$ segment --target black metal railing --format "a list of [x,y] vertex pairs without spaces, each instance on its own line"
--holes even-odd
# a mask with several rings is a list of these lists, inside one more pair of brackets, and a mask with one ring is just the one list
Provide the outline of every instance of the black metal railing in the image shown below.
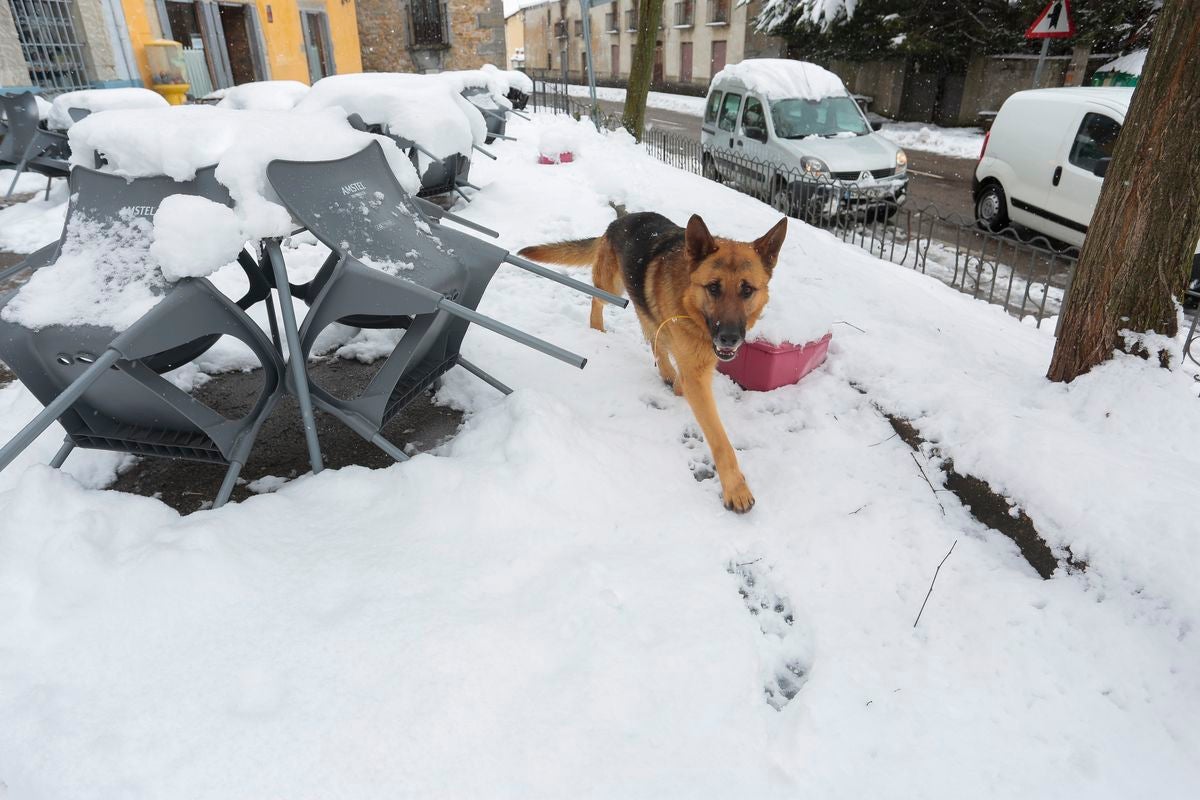
[[447,25],[448,15],[445,3],[437,0],[411,0],[408,4],[409,26],[409,46],[414,47],[449,47],[449,30]]
[[[959,291],[1001,307],[1010,314],[1038,325],[1057,316],[1070,284],[1078,250],[1058,247],[1044,237],[1025,238],[1013,228],[993,233],[979,228],[973,221],[954,214],[944,215],[933,205],[916,208],[907,202],[903,173],[862,181],[806,173],[796,167],[704,146],[697,136],[648,129],[642,137],[648,153],[666,164],[720,182],[767,203],[784,214],[823,229],[878,258],[935,277]],[[585,98],[571,97],[557,74],[545,73],[534,76],[533,108],[583,119],[590,116]],[[621,127],[621,116],[600,111],[596,120],[609,131]]]

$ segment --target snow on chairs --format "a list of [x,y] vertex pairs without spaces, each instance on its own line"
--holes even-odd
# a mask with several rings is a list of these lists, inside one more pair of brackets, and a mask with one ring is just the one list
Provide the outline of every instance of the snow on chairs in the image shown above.
[[[399,461],[408,457],[380,435],[385,423],[442,374],[457,364],[504,393],[512,390],[461,356],[459,349],[469,324],[473,323],[582,369],[586,359],[475,311],[495,271],[502,263],[511,263],[623,307],[627,301],[529,262],[489,243],[442,224],[441,219],[465,222],[434,207],[408,197],[388,168],[382,146],[375,141],[354,155],[326,162],[274,160],[266,170],[271,187],[296,219],[333,252],[315,279],[298,293],[311,306],[298,333],[298,358],[292,358],[288,382],[307,382],[314,403]],[[335,322],[362,325],[364,320],[378,327],[402,328],[406,330],[369,385],[356,397],[345,400],[308,379],[302,364],[322,331]],[[285,275],[279,242],[266,243],[275,276]]]
[[[208,169],[186,183],[159,176],[133,180],[76,166],[70,178],[72,200],[63,234],[52,250],[40,250],[35,261],[18,266],[36,271],[27,285],[0,298],[0,357],[46,408],[0,449],[0,470],[6,467],[56,419],[67,430],[66,440],[51,464],[58,468],[76,446],[226,465],[227,471],[214,505],[226,502],[262,424],[283,393],[283,363],[277,349],[243,310],[269,296],[269,287],[250,256],[244,250],[237,260],[249,279],[251,288],[235,303],[204,278],[185,278],[169,283],[149,258],[151,217],[169,195],[190,194],[228,205],[230,197]],[[240,418],[225,417],[169,382],[162,374],[195,360],[223,336],[237,338],[251,350],[262,368],[263,383],[250,411]],[[128,325],[123,318],[139,312],[143,306],[149,307]],[[115,293],[107,297],[87,297],[90,291]]]

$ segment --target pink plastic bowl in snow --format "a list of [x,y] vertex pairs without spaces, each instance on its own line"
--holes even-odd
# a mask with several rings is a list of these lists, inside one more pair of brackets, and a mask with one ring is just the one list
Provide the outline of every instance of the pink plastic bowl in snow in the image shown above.
[[547,164],[570,163],[573,161],[573,154],[570,152],[564,152],[554,156],[548,156],[544,154],[539,154],[538,163],[541,164]]
[[718,362],[718,370],[731,378],[746,390],[767,391],[795,383],[817,367],[826,359],[832,334],[828,333],[818,340],[802,345],[783,344],[777,345],[754,341],[748,342],[743,345],[734,359],[728,362]]

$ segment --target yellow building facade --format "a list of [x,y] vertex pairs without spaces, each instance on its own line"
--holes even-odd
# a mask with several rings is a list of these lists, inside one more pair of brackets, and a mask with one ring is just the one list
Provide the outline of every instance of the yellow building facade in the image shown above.
[[362,72],[355,0],[146,0],[121,0],[131,48],[146,87],[154,84],[144,50],[147,43],[164,38],[182,43],[192,96],[201,97],[214,90],[254,80],[296,80],[309,84],[329,74]]

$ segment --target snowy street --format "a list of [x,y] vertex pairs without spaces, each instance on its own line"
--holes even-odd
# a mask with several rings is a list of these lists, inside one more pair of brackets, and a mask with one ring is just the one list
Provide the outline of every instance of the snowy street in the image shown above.
[[[516,390],[507,398],[459,368],[448,372],[429,403],[462,426],[404,463],[306,473],[301,454],[294,479],[251,459],[244,476],[259,492],[219,509],[183,514],[155,497],[151,463],[99,451],[76,451],[61,471],[47,467],[63,436],[54,426],[0,476],[0,797],[374,798],[731,798],[1193,797],[1200,782],[1200,654],[1194,485],[1200,462],[1195,372],[1122,355],[1066,386],[1045,381],[1054,337],[925,276],[878,260],[822,231],[791,219],[758,335],[799,342],[834,333],[827,362],[795,386],[752,393],[717,375],[716,401],[758,505],[745,517],[725,511],[708,448],[687,405],[662,383],[633,309],[605,309],[608,334],[589,330],[587,297],[508,266],[499,269],[478,309],[588,358],[578,371],[472,325],[462,351]],[[539,113],[473,163],[471,201],[452,210],[500,233],[503,248],[598,236],[618,212],[658,211],[681,225],[698,212],[717,236],[752,241],[781,218],[766,204],[653,159],[627,135]],[[946,487],[946,463],[988,484],[1014,517],[1026,513],[1060,566],[1043,580],[1006,535],[986,526]],[[59,235],[67,198],[65,187],[0,211],[0,248],[27,252]],[[393,349],[394,333],[335,326],[322,348],[321,368],[372,362]],[[167,377],[191,388],[249,375],[245,348],[223,341],[199,362]],[[6,440],[42,406],[15,381],[0,388],[0,439]],[[310,278],[329,251],[305,233],[284,242],[290,277]],[[885,413],[909,421],[929,444],[915,451],[896,434]],[[211,277],[215,287],[236,297],[242,274],[231,264]],[[573,163],[537,164],[549,141],[573,151]],[[147,496],[105,489],[133,471]],[[250,160],[240,180],[261,187]]]

